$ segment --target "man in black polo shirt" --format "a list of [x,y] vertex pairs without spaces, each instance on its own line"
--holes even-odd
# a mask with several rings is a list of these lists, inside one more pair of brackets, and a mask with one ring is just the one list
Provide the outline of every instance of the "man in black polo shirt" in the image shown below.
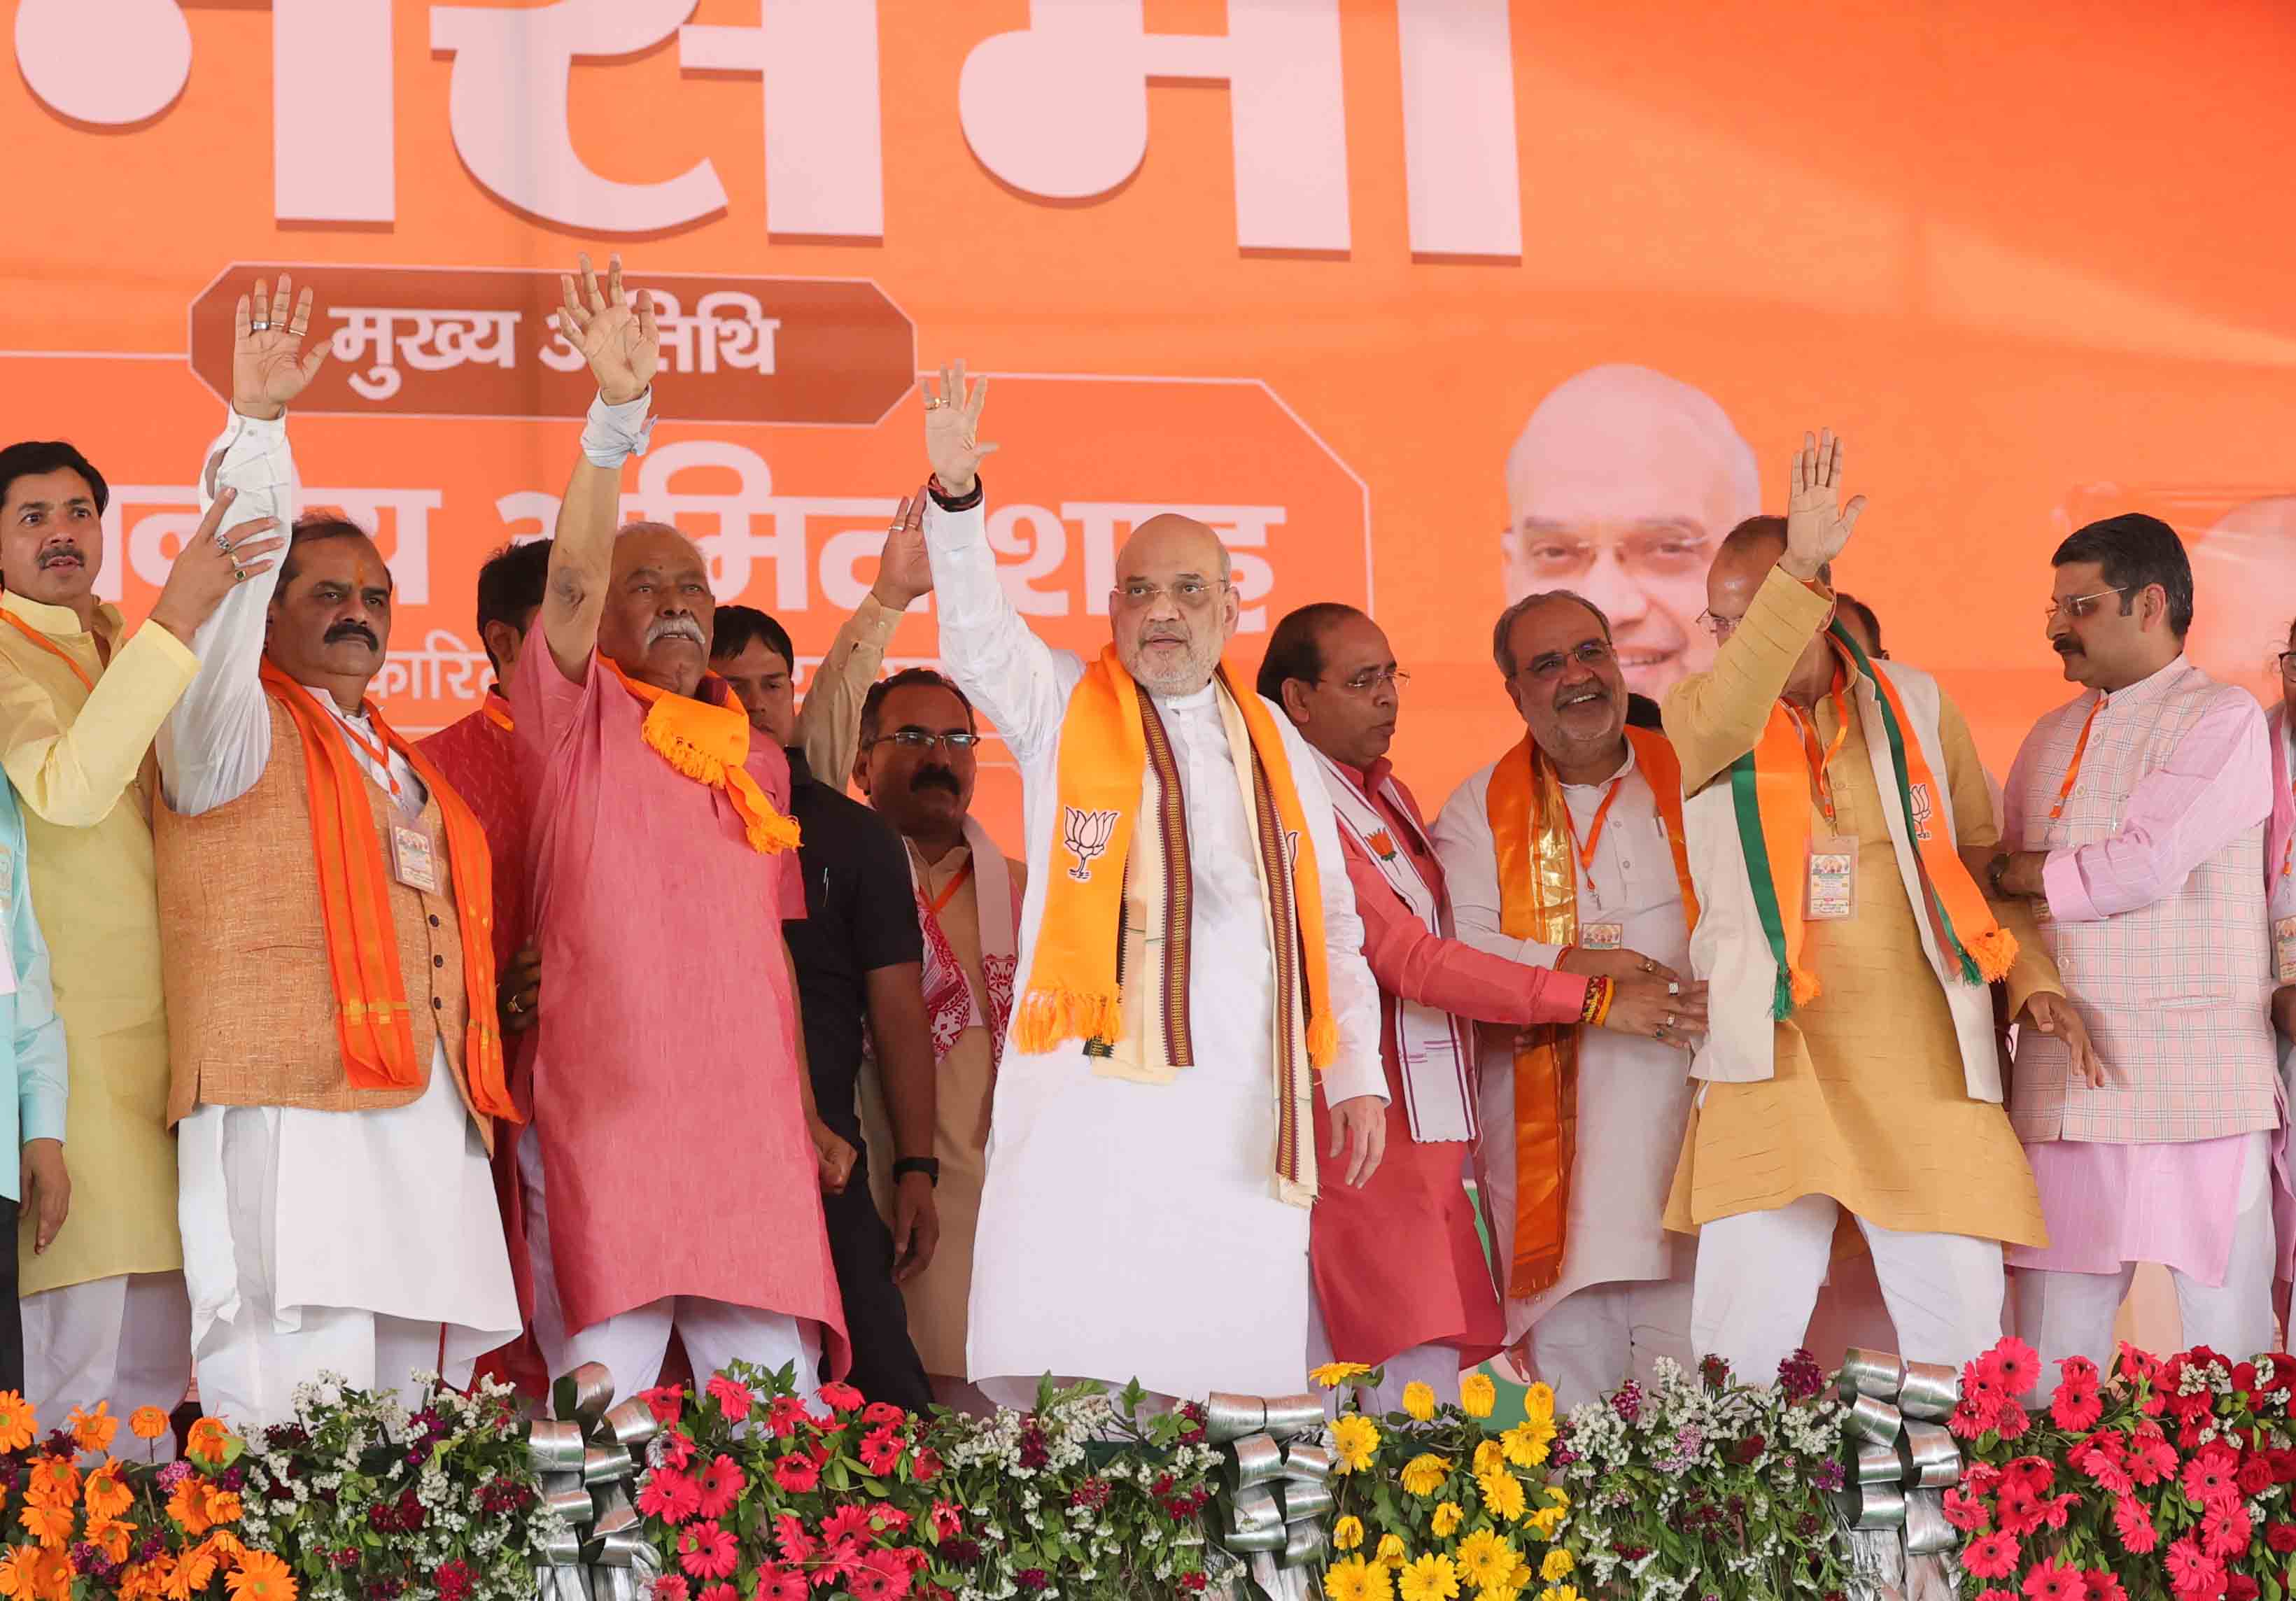
[[[711,669],[730,682],[757,731],[786,747],[791,770],[791,812],[800,825],[808,917],[784,924],[798,977],[808,1056],[821,1119],[858,1153],[852,1178],[839,1195],[822,1197],[853,1351],[849,1381],[869,1398],[922,1412],[931,1402],[931,1384],[911,1339],[898,1285],[922,1270],[933,1256],[940,1227],[932,1194],[939,1172],[932,1156],[935,1067],[922,990],[922,946],[914,893],[902,844],[878,814],[813,776],[798,744],[791,638],[774,619],[747,606],[725,605],[714,614]],[[896,1146],[894,1223],[890,1232],[873,1199],[857,1102],[865,1019]]]

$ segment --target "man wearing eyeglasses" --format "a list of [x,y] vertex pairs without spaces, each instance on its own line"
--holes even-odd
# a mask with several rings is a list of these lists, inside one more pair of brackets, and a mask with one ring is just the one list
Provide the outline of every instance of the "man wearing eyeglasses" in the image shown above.
[[[1313,748],[1221,661],[1240,613],[1225,548],[1210,528],[1177,514],[1143,520],[1116,554],[1109,607],[1111,643],[1093,663],[1050,647],[1022,621],[999,582],[981,509],[977,426],[987,390],[956,366],[926,396],[926,444],[934,472],[923,529],[936,589],[941,654],[951,676],[995,725],[1022,772],[1029,868],[1011,1030],[997,1077],[969,1314],[969,1374],[1000,1400],[1033,1391],[1039,1375],[1129,1380],[1161,1396],[1295,1391],[1308,1334],[1309,1205],[1333,1183],[1362,1184],[1379,1168],[1385,1123],[1377,999],[1330,803]],[[1341,1147],[1320,1173],[1311,1101],[1325,1096]],[[880,722],[936,732],[964,727],[887,701]]]
[[1668,1357],[1688,1361],[1689,1254],[1662,1227],[1661,1211],[1688,1110],[1686,1054],[1706,1026],[1706,987],[1687,978],[1689,893],[1676,759],[1662,734],[1629,725],[1625,673],[1605,615],[1571,591],[1545,591],[1509,605],[1492,630],[1493,657],[1525,732],[1509,751],[1467,779],[1446,804],[1432,830],[1463,943],[1481,956],[1585,996],[1577,1009],[1517,1020],[1531,1028],[1483,1032],[1479,1106],[1480,1185],[1503,1278],[1505,1337],[1520,1365],[1551,1383],[1562,1408],[1593,1400]]
[[2024,898],[2096,1045],[2087,1060],[2047,1033],[2020,1033],[2011,1112],[2039,1186],[2049,1244],[2014,1251],[2018,1328],[2049,1360],[2079,1355],[2103,1364],[2113,1352],[2113,1319],[2138,1261],[2170,1268],[2188,1345],[2253,1351],[2274,1344],[2271,1141],[2282,1118],[2270,1006],[2276,981],[2296,978],[2296,923],[2276,927],[2267,919],[2264,842],[2275,793],[2266,717],[2252,696],[2193,667],[2183,649],[2194,612],[2191,565],[2176,531],[2153,517],[2128,513],[2085,526],[2056,548],[2046,636],[2083,694],[2043,718],[2021,745],[2007,783],[2008,850],[1993,857],[1989,874],[2002,893]]
[[1873,661],[1835,618],[1830,571],[1865,504],[1838,504],[1842,450],[1830,434],[1806,440],[1792,464],[1790,515],[1751,519],[1726,536],[1709,575],[1707,623],[1719,643],[1713,669],[1678,684],[1663,703],[1667,732],[1680,758],[1690,859],[1700,911],[1690,945],[1693,965],[1710,984],[1710,1031],[1691,1066],[1700,1088],[1667,1214],[1669,1225],[1700,1236],[1693,1301],[1693,1343],[1761,1383],[1803,1340],[1845,1211],[1866,1238],[1901,1351],[1910,1359],[1962,1364],[1999,1339],[2004,1293],[2003,1245],[2039,1245],[2045,1236],[2035,1186],[2005,1111],[1988,981],[2006,979],[2013,1016],[2087,1046],[2022,909],[1988,898],[1957,851],[1995,842],[1994,813],[1967,726],[1932,677],[1898,662]]

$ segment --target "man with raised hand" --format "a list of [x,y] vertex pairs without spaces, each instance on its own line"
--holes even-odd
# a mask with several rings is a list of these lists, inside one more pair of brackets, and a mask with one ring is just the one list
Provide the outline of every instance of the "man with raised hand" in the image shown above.
[[[977,433],[987,383],[966,385],[959,365],[925,400],[930,504],[925,521],[945,666],[1004,737],[1023,774],[1029,878],[1018,957],[1019,991],[996,1084],[971,1298],[969,1375],[1007,1398],[1046,1375],[1127,1381],[1176,1397],[1223,1389],[1282,1395],[1298,1389],[1308,1326],[1308,1211],[1324,1181],[1362,1184],[1377,1170],[1386,1132],[1378,1005],[1333,817],[1312,747],[1221,661],[1239,616],[1225,546],[1203,523],[1169,513],[1140,522],[1115,556],[1111,643],[1092,663],[1050,647],[1029,629],[1005,595],[985,532]],[[1310,1100],[1320,1093],[1332,1112],[1334,1170],[1319,1176]]]
[[708,673],[714,603],[704,558],[685,533],[659,522],[617,527],[622,464],[646,447],[660,342],[651,296],[627,300],[616,257],[603,289],[586,256],[556,316],[560,332],[584,356],[599,387],[558,518],[536,641],[514,667],[508,697],[532,781],[531,912],[553,996],[541,1015],[533,1068],[534,1125],[520,1153],[537,1340],[553,1374],[597,1359],[624,1392],[654,1383],[675,1332],[700,1376],[737,1359],[792,1370],[800,1392],[811,1392],[824,1349],[834,1375],[849,1366],[845,1328],[819,1194],[845,1185],[854,1152],[816,1115],[783,920],[806,915],[786,758],[775,740],[759,737],[724,682]]

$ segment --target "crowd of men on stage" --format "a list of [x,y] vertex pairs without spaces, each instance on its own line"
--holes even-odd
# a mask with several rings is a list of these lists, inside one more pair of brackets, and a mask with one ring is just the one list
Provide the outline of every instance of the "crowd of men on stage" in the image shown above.
[[[477,617],[497,679],[479,712],[414,743],[367,697],[390,636],[393,579],[366,530],[297,504],[287,411],[320,365],[309,289],[257,282],[237,308],[232,406],[199,473],[203,517],[142,625],[96,601],[105,480],[66,443],[0,450],[1,1030],[21,1169],[5,1168],[20,1322],[0,1318],[0,1378],[42,1410],[201,1404],[250,1426],[280,1421],[322,1371],[371,1388],[487,1367],[528,1386],[595,1359],[624,1392],[742,1359],[914,1408],[1025,1400],[1039,1375],[1132,1379],[1165,1396],[1293,1391],[1313,1362],[1383,1367],[1379,1403],[1502,1354],[1577,1403],[1672,1358],[1715,1353],[1766,1379],[1863,1254],[1896,1350],[1958,1364],[2013,1326],[2047,1358],[2105,1359],[2135,1264],[2171,1268],[2188,1342],[2242,1354],[2272,1347],[2296,1224],[2284,1145],[2283,1041],[2296,1031],[2296,833],[2286,714],[2190,666],[2191,567],[2169,526],[2132,513],[2082,528],[2054,553],[2045,636],[2079,693],[2038,722],[1997,786],[1956,704],[1829,586],[1864,502],[1841,503],[1841,444],[1806,438],[1784,516],[1752,516],[1721,540],[1706,582],[1714,661],[1652,704],[1628,694],[1603,613],[1570,593],[1530,594],[1496,619],[1492,656],[1518,720],[1431,821],[1388,760],[1408,677],[1372,617],[1331,603],[1283,618],[1253,685],[1225,663],[1239,603],[1218,536],[1179,514],[1139,523],[1116,556],[1109,646],[1091,661],[1046,645],[1006,599],[983,519],[983,380],[923,386],[928,481],[892,520],[877,578],[798,702],[791,637],[770,616],[713,601],[704,557],[675,527],[619,521],[621,473],[657,415],[654,308],[584,261],[556,317],[598,382],[553,537],[502,550],[478,579]],[[1024,777],[1024,851],[1010,858],[969,812],[984,720]],[[930,592],[945,669],[878,673],[896,622]]]

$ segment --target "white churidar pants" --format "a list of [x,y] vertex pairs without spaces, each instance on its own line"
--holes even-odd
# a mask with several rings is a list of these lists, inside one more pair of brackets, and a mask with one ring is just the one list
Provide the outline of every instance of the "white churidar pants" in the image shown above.
[[[171,1414],[184,1399],[192,1375],[191,1318],[183,1274],[176,1271],[107,1277],[33,1294],[20,1300],[27,1396],[45,1424],[60,1427],[75,1407],[92,1411],[99,1402],[108,1402],[111,1415],[123,1420],[140,1407],[152,1406]],[[172,1433],[153,1442],[165,1460],[175,1453]]]
[[[1692,1310],[1692,1341],[1697,1352],[1725,1357],[1740,1380],[1759,1384],[1774,1381],[1779,1364],[1804,1342],[1820,1286],[1825,1279],[1840,1207],[1831,1197],[1814,1194],[1775,1209],[1737,1214],[1703,1224],[1700,1234]],[[1858,1219],[1897,1335],[1898,1352],[1909,1359],[1960,1367],[1998,1342],[2005,1287],[2003,1253],[1998,1241],[1955,1235],[1899,1232]]]
[[795,1392],[809,1399],[819,1390],[820,1340],[818,1326],[791,1316],[693,1296],[668,1297],[627,1310],[578,1330],[568,1330],[551,1263],[549,1228],[539,1145],[530,1128],[521,1134],[518,1155],[534,1294],[533,1331],[550,1375],[556,1377],[589,1360],[606,1367],[618,1396],[627,1397],[657,1383],[675,1332],[683,1341],[697,1387],[737,1359],[768,1372],[792,1365]]
[[1544,1313],[1527,1335],[1530,1371],[1554,1390],[1558,1415],[1617,1390],[1629,1378],[1649,1383],[1658,1358],[1669,1357],[1687,1369],[1695,1366],[1691,1340],[1693,1285],[1687,1278],[1598,1284],[1577,1290]]

